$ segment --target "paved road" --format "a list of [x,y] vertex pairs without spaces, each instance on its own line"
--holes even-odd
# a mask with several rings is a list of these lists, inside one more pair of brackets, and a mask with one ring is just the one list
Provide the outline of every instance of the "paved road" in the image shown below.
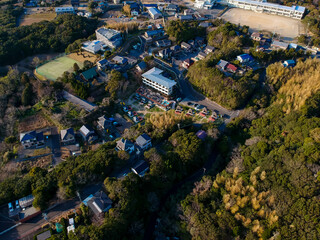
[[225,120],[225,124],[229,122],[234,118],[238,116],[240,111],[238,110],[229,110],[225,108],[213,101],[209,99],[200,93],[193,89],[193,88],[190,83],[182,74],[177,68],[172,67],[168,64],[160,60],[155,58],[154,61],[168,70],[172,72],[176,75],[176,78],[180,87],[180,90],[183,96],[187,98],[189,100],[207,107],[208,109],[213,111],[217,111],[224,116]]
[[71,102],[77,105],[78,105],[82,108],[89,112],[93,111],[96,107],[96,105],[88,102],[77,97],[71,94],[66,91],[63,91],[63,96],[66,100]]

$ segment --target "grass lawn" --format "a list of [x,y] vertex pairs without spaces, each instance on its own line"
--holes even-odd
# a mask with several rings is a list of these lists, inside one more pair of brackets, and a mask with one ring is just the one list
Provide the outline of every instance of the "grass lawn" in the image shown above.
[[83,63],[80,62],[68,57],[69,56],[64,56],[59,58],[58,58],[51,61],[37,68],[36,71],[38,74],[46,78],[46,79],[54,81],[55,80],[59,77],[61,77],[64,72],[66,71],[73,72],[73,67],[74,63],[77,63],[81,69],[83,67]]
[[49,21],[53,20],[56,16],[56,13],[52,12],[49,12],[45,13],[39,13],[27,15],[23,15],[25,16],[21,19],[20,26],[32,25],[30,24],[35,23],[40,22],[45,20]]

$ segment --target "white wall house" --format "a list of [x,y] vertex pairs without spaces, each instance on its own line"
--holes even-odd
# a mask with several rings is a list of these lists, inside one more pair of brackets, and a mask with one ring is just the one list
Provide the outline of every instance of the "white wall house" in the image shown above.
[[229,7],[233,7],[240,8],[257,12],[277,15],[294,18],[295,19],[301,19],[303,16],[305,12],[305,7],[297,6],[290,6],[292,7],[277,4],[269,3],[265,0],[256,1],[250,0],[219,0],[217,2],[223,5],[228,5]]
[[154,67],[142,75],[142,79],[144,84],[166,95],[171,95],[173,91],[173,89],[176,84],[176,82],[172,80],[167,78],[160,74],[164,71],[160,69]]
[[103,51],[105,46],[105,45],[102,41],[96,40],[94,41],[88,41],[83,43],[82,45],[82,49],[84,49],[84,50],[89,52],[95,54],[100,51]]

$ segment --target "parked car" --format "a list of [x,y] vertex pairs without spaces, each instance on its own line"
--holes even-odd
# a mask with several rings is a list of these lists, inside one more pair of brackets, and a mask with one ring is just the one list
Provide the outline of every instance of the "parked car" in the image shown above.
[[117,122],[113,122],[113,125],[116,127],[123,126],[121,124]]
[[204,108],[204,106],[203,105],[199,105],[195,107],[196,110],[200,110]]
[[128,112],[128,108],[127,107],[123,107],[123,111],[126,112]]
[[179,102],[183,99],[180,98],[177,98],[176,101]]
[[9,212],[13,212],[14,210],[11,202],[9,203],[8,204]]
[[128,110],[131,111],[132,110],[131,106],[128,106]]
[[188,102],[187,105],[189,106],[193,106],[195,104],[191,102]]
[[16,199],[15,204],[16,208],[19,209],[20,207],[18,199],[17,201]]

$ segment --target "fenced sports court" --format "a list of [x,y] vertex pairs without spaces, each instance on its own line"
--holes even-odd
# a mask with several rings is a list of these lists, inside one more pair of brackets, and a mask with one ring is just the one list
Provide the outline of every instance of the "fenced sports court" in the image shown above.
[[36,73],[46,79],[54,81],[59,77],[61,77],[64,72],[66,71],[73,72],[73,66],[76,62],[81,69],[83,67],[83,63],[76,60],[67,56],[68,55],[62,54],[64,55],[61,55],[56,58],[44,63],[36,68]]

